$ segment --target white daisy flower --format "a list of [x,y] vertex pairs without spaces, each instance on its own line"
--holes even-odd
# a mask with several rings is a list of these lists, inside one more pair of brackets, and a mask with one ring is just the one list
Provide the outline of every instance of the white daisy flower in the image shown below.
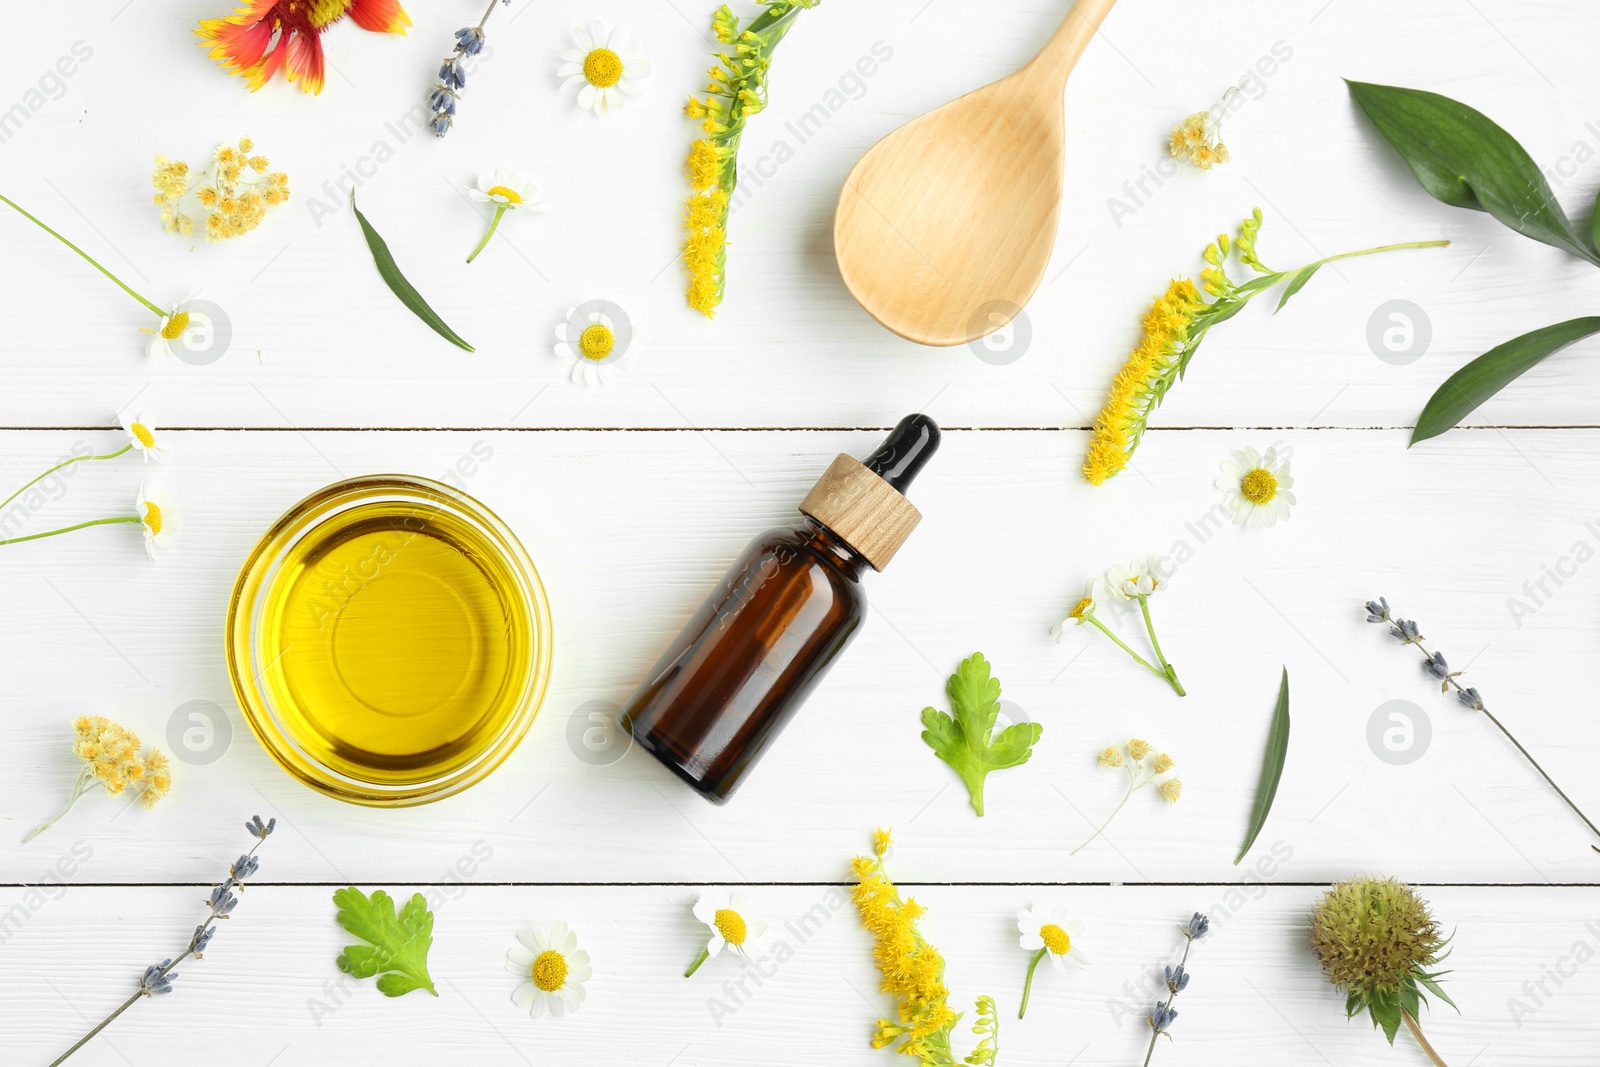
[[171,549],[179,528],[177,511],[170,497],[156,485],[147,482],[142,484],[136,497],[135,510],[145,538],[144,542],[148,555],[154,560]]
[[141,453],[146,461],[164,459],[168,452],[164,437],[158,437],[155,421],[148,412],[125,412],[119,415],[119,420],[129,439],[129,447]]
[[567,319],[556,327],[554,353],[574,362],[569,376],[572,383],[587,385],[610,384],[617,374],[629,366],[633,344],[633,333],[631,322],[622,308],[607,301],[593,301],[568,310]]
[[710,934],[708,943],[696,961],[685,973],[685,977],[692,975],[706,959],[717,956],[725,947],[748,959],[751,945],[762,937],[767,927],[766,922],[752,916],[748,909],[748,898],[744,892],[730,894],[703,894],[692,908],[695,917],[707,926]]
[[651,74],[651,62],[642,56],[637,45],[620,26],[609,31],[596,19],[588,29],[574,28],[573,37],[577,47],[558,53],[562,63],[556,74],[563,79],[562,90],[581,85],[577,96],[577,106],[603,115],[622,107],[625,98],[639,95],[642,90],[639,83]]
[[1085,927],[1082,922],[1071,918],[1065,906],[1057,905],[1049,908],[1026,908],[1019,911],[1017,919],[1020,947],[1034,954],[1027,972],[1019,1017],[1025,1013],[1035,969],[1043,958],[1049,958],[1057,973],[1065,973],[1068,959],[1085,966],[1089,962],[1077,944]]
[[151,335],[146,347],[147,355],[153,359],[162,357],[181,358],[180,353],[186,351],[191,340],[202,340],[210,335],[212,324],[210,317],[193,306],[200,294],[198,290],[189,294],[169,314],[162,316],[155,328],[143,327],[139,332]]
[[1086,585],[1083,595],[1067,616],[1052,626],[1050,632],[1059,644],[1064,636],[1068,626],[1076,626],[1084,624],[1093,614],[1096,604],[1095,599],[1099,580],[1091,579]]
[[1225,505],[1229,510],[1234,522],[1254,528],[1274,525],[1280,519],[1287,520],[1297,499],[1290,490],[1293,484],[1288,456],[1279,457],[1276,447],[1268,448],[1264,455],[1249,447],[1233,452],[1232,458],[1221,463],[1222,476],[1215,480],[1215,487],[1223,492]]
[[547,1014],[557,1018],[576,1011],[585,998],[583,985],[592,975],[588,953],[577,948],[577,938],[563,920],[549,925],[538,924],[531,930],[520,931],[517,935],[518,942],[507,951],[506,969],[525,980],[513,990],[512,1002],[519,1007],[528,1007],[532,1016],[538,1018]]
[[496,205],[509,211],[526,210],[540,213],[544,208],[536,187],[518,174],[503,167],[482,171],[478,174],[476,187],[468,190],[467,196],[476,202]]

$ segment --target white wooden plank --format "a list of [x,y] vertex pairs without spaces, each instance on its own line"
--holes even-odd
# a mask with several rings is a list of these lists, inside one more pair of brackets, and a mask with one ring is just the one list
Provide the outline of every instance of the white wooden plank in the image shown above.
[[[867,1045],[874,1020],[891,1007],[877,992],[868,939],[837,886],[768,886],[752,894],[773,925],[768,948],[747,972],[731,957],[711,961],[689,981],[679,975],[699,950],[689,887],[542,889],[480,886],[439,895],[430,968],[441,996],[415,993],[396,1003],[344,978],[332,963],[344,943],[326,887],[252,887],[201,961],[184,964],[174,994],[136,1006],[71,1061],[90,1067],[159,1061],[200,1063],[241,1056],[251,1063],[350,1062],[522,1064],[549,1062],[890,1064],[898,1060]],[[1160,965],[1175,961],[1178,923],[1197,907],[1214,910],[1216,930],[1193,951],[1172,1046],[1162,1043],[1154,1063],[1236,1065],[1247,1048],[1275,1063],[1385,1064],[1425,1062],[1404,1034],[1393,1051],[1365,1019],[1345,1021],[1342,998],[1325,983],[1307,944],[1307,913],[1319,887],[1212,886],[1147,888],[925,887],[914,893],[930,910],[923,930],[946,957],[954,1007],[987,992],[1001,1005],[1001,1063],[1059,1063],[1104,1067],[1141,1062],[1149,1032],[1143,1021]],[[1600,942],[1589,889],[1425,887],[1437,918],[1455,932],[1448,989],[1462,1014],[1437,1003],[1422,1024],[1449,1064],[1591,1066],[1600,975],[1592,961]],[[14,1020],[6,1042],[14,1062],[45,1063],[119,1002],[148,963],[160,961],[190,934],[201,887],[67,889],[6,940],[0,959],[0,986]],[[571,922],[596,969],[580,1012],[563,1020],[531,1020],[508,999],[515,981],[502,964],[516,929],[556,917]],[[1084,918],[1091,966],[1062,976],[1040,968],[1026,1019],[1015,1018],[1028,956],[1015,943],[1015,911],[1058,898]],[[895,858],[908,878],[924,867],[928,851],[908,837]]]
[[[1452,248],[1342,264],[1317,279],[1280,318],[1251,311],[1215,334],[1158,422],[1168,425],[1409,425],[1432,389],[1465,360],[1522,331],[1575,316],[1593,304],[1600,281],[1585,264],[1511,234],[1486,216],[1433,203],[1352,110],[1341,75],[1434,88],[1482,107],[1514,132],[1552,175],[1574,218],[1586,219],[1593,199],[1600,99],[1586,44],[1600,28],[1600,8],[1559,3],[1339,0],[1332,4],[1250,0],[1195,14],[1179,0],[1119,5],[1069,86],[1068,197],[1055,263],[1028,312],[1033,343],[1017,363],[992,367],[967,350],[919,350],[875,327],[843,291],[831,255],[832,202],[848,168],[873,141],[906,119],[1017,66],[1053,26],[1064,4],[1033,1],[979,14],[963,4],[901,0],[807,12],[776,62],[772,107],[751,126],[746,152],[748,201],[735,218],[729,301],[715,324],[684,310],[676,271],[681,159],[693,129],[676,111],[707,62],[698,8],[621,0],[605,10],[647,40],[657,67],[645,98],[601,122],[554,93],[554,54],[579,9],[521,4],[491,21],[492,58],[464,96],[459,127],[443,142],[394,134],[464,12],[414,5],[417,25],[403,41],[339,26],[327,35],[334,72],[321,99],[277,83],[254,95],[216,71],[191,38],[192,9],[126,14],[109,0],[57,12],[48,26],[3,36],[0,68],[12,71],[0,102],[25,99],[39,72],[82,40],[94,55],[0,147],[3,186],[161,302],[200,284],[230,315],[237,339],[224,360],[206,367],[148,365],[137,345],[141,311],[23,221],[7,214],[5,282],[13,310],[0,346],[0,426],[96,426],[135,395],[188,426],[874,426],[886,411],[924,404],[954,426],[1086,425],[1136,332],[1139,311],[1172,274],[1196,270],[1203,243],[1258,203],[1269,213],[1261,252],[1275,265],[1395,240],[1450,237]],[[159,231],[143,175],[152,154],[198,159],[214,141],[247,132],[292,176],[296,199],[258,232],[226,247],[196,247]],[[643,359],[629,379],[609,391],[569,387],[550,348],[553,327],[571,304],[598,296],[620,302],[638,321]],[[1275,49],[1287,54],[1227,128],[1236,163],[1137,189],[1174,120],[1207,104]],[[1470,420],[1487,424],[1594,424],[1592,343],[1538,368]],[[479,350],[459,353],[414,321],[382,287],[347,210],[326,218],[324,184],[359,166],[362,201],[416,285]],[[521,167],[542,185],[551,213],[517,221],[476,264],[462,263],[483,222],[458,191],[481,166]],[[1380,361],[1365,340],[1373,312],[1394,298],[1414,302],[1431,322],[1431,347],[1405,367]],[[894,54],[857,87],[849,72],[879,41]],[[819,103],[830,119],[802,142],[793,129]],[[148,120],[182,110],[184,124]]]
[[[925,873],[942,880],[1208,882],[1233,877],[1281,664],[1293,677],[1293,752],[1263,843],[1282,838],[1295,852],[1281,877],[1315,882],[1374,865],[1432,882],[1592,882],[1595,859],[1584,830],[1490,726],[1430,688],[1416,657],[1364,622],[1360,602],[1383,593],[1427,634],[1582,805],[1600,808],[1588,771],[1600,756],[1600,730],[1581,697],[1581,670],[1597,640],[1591,557],[1600,532],[1586,489],[1600,476],[1596,431],[1482,431],[1405,453],[1401,432],[1288,431],[1300,503],[1289,523],[1264,532],[1217,527],[1212,476],[1229,447],[1272,444],[1272,435],[1199,431],[1152,434],[1128,475],[1094,490],[1070,473],[1085,439],[1077,432],[954,432],[912,493],[926,520],[888,571],[868,579],[874,610],[861,636],[734,801],[721,810],[700,802],[639,752],[603,767],[576,757],[567,736],[589,701],[620,702],[747,539],[785,519],[835,452],[867,453],[877,435],[863,432],[608,433],[604,432],[182,432],[163,479],[185,508],[186,540],[168,561],[147,563],[131,530],[99,529],[0,550],[0,641],[8,673],[0,710],[13,758],[0,783],[0,869],[20,881],[56,843],[83,836],[96,850],[92,881],[192,880],[195,857],[229,849],[235,813],[277,813],[288,827],[273,849],[279,878],[320,880],[434,878],[478,837],[497,849],[488,881],[827,880],[866,828],[887,824],[935,838]],[[232,702],[221,651],[222,616],[237,568],[258,534],[293,501],[340,475],[389,469],[440,475],[477,445],[493,450],[467,484],[518,531],[542,572],[556,611],[555,680],[533,731],[497,775],[456,799],[405,812],[356,809],[315,795],[277,770],[246,730]],[[25,849],[17,839],[62,798],[73,773],[66,723],[84,711],[113,714],[160,745],[178,708],[196,699],[226,708],[233,746],[209,766],[178,765],[175,794],[152,813],[88,799],[56,832]],[[942,701],[943,676],[975,648],[990,655],[1008,698],[1046,729],[1030,764],[991,776],[986,818],[976,819],[953,775],[918,740],[920,708]],[[1058,647],[1046,632],[1094,569],[1145,551],[1186,558],[1154,608],[1162,640],[1192,695],[1181,701],[1097,636],[1074,632]],[[1119,797],[1115,776],[1094,767],[1096,751],[1125,736],[1145,736],[1177,757],[1187,790],[1177,807],[1137,796],[1101,845],[1066,856]],[[89,518],[119,507],[144,472],[120,461],[80,473],[25,528]],[[1432,726],[1419,760],[1397,767],[1368,747],[1369,722],[1392,699]],[[75,433],[10,431],[0,436],[7,483],[72,448]]]

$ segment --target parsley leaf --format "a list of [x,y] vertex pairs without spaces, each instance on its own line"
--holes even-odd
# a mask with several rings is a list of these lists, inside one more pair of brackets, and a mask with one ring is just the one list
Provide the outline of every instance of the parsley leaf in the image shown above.
[[347,946],[335,961],[340,970],[359,979],[379,975],[376,986],[385,996],[398,997],[419,988],[438,996],[427,970],[427,954],[432,943],[433,916],[420,893],[415,893],[397,914],[393,900],[382,890],[375,891],[369,898],[353,886],[334,891],[333,900],[338,907],[337,921],[348,933],[370,944]]
[[981,653],[975,653],[960,665],[946,685],[954,716],[929,706],[922,712],[922,740],[959,775],[969,790],[972,806],[980,818],[984,814],[983,791],[985,777],[990,771],[1018,766],[1029,760],[1032,745],[1039,740],[1043,726],[1026,722],[1013,724],[996,733],[994,729],[999,713],[1000,682],[990,674],[990,666]]

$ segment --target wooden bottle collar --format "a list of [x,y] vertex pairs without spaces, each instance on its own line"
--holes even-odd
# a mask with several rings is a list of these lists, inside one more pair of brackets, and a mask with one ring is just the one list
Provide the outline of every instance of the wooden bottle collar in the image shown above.
[[920,512],[903,495],[859,461],[841,452],[800,504],[799,510],[836,534],[876,570],[883,570],[921,520]]

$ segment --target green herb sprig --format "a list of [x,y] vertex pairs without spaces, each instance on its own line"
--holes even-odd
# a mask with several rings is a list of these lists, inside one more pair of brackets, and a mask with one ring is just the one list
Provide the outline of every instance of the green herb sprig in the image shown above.
[[1030,759],[1032,746],[1043,734],[1040,723],[1015,723],[996,733],[1001,687],[981,653],[974,653],[949,677],[946,688],[954,715],[927,706],[922,713],[922,740],[962,778],[977,816],[984,816],[984,784],[988,772],[1022,765]]
[[[1600,202],[1589,233],[1582,232],[1565,213],[1537,164],[1515,138],[1485,115],[1456,100],[1432,92],[1346,80],[1352,98],[1429,194],[1450,206],[1485,211],[1514,231],[1600,266]],[[1495,347],[1465,365],[1438,387],[1418,416],[1410,445],[1441,435],[1539,362],[1580,340],[1600,332],[1600,316],[1584,316],[1534,330]]]

